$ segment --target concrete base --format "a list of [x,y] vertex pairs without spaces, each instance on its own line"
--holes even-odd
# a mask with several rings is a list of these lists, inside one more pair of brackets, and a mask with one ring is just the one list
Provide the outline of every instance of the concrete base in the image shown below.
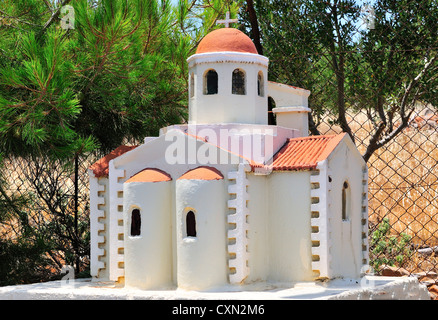
[[419,283],[415,277],[387,277],[367,276],[358,280],[338,279],[325,282],[304,282],[286,286],[281,284],[257,283],[240,287],[229,286],[209,291],[188,291],[170,288],[166,290],[147,291],[125,288],[112,282],[96,282],[89,279],[76,279],[70,284],[60,281],[23,285],[0,287],[0,300],[68,300],[72,299],[81,300],[131,300],[135,299],[152,300],[244,300],[379,300],[383,299],[390,300],[431,300],[425,285]]

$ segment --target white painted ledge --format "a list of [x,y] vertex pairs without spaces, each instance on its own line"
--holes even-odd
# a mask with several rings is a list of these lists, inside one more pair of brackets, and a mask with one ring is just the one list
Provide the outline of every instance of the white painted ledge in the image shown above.
[[69,299],[88,300],[130,300],[134,299],[177,300],[183,299],[240,300],[351,300],[430,300],[429,294],[425,285],[419,283],[415,277],[386,277],[368,276],[358,280],[337,279],[325,283],[305,282],[295,283],[292,287],[280,284],[268,283],[255,283],[243,286],[229,286],[203,292],[197,291],[188,291],[170,288],[161,290],[151,291],[136,290],[119,287],[112,282],[95,282],[88,279],[77,279],[71,284],[66,284],[61,281],[24,285],[0,287],[0,300],[65,300]]
[[311,109],[307,107],[301,106],[281,106],[272,109],[273,113],[310,113],[311,111]]

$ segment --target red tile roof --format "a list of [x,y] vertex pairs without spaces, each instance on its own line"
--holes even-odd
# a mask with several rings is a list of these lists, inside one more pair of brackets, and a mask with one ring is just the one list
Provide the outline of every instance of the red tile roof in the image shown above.
[[[312,170],[316,169],[317,163],[323,160],[325,160],[338,144],[345,135],[345,132],[337,135],[327,135],[303,137],[289,139],[285,144],[275,155],[273,159],[273,163],[271,164],[272,170],[277,171],[308,170]],[[262,167],[262,165],[251,165],[254,167]]]
[[104,157],[100,159],[90,166],[89,169],[93,171],[95,177],[107,177],[109,173],[109,162],[119,156],[137,147],[138,146],[126,146],[122,145],[117,148]]
[[[288,139],[284,146],[274,155],[273,163],[267,166],[275,171],[288,171],[311,170],[316,169],[317,163],[327,158],[346,134],[347,133],[339,133],[341,134],[329,135],[324,135],[301,137]],[[243,159],[247,160],[252,168],[261,168],[265,166],[241,155],[235,154]],[[192,135],[185,133],[197,139],[208,143],[206,139],[196,135]],[[225,150],[231,153],[231,151]]]
[[[314,170],[319,162],[326,159],[339,143],[346,134],[345,133],[334,135],[326,135],[303,137],[288,139],[284,146],[274,155],[273,162],[268,167],[275,171],[287,171]],[[137,147],[138,146],[120,146],[106,156],[102,158],[89,167],[93,172],[96,177],[101,177],[108,176],[109,161]],[[213,180],[223,179],[223,175],[213,167],[199,167],[186,173],[178,179],[190,179]],[[260,168],[265,165],[256,163],[249,159],[245,159],[249,161],[252,168]],[[196,138],[205,141],[202,137],[193,136]]]

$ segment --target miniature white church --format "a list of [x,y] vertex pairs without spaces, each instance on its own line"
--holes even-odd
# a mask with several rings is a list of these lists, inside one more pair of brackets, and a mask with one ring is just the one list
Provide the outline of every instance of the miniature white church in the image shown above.
[[[191,290],[208,290],[220,287],[243,285],[258,282],[291,284],[300,281],[313,281],[317,278],[359,278],[362,267],[368,264],[367,165],[347,134],[308,136],[308,99],[310,91],[268,81],[268,58],[258,54],[250,38],[235,28],[221,28],[210,33],[200,42],[196,53],[188,58],[189,82],[189,123],[162,128],[158,137],[147,137],[140,146],[121,146],[90,167],[91,274],[96,281],[124,281],[125,286],[143,289],[180,288]],[[276,124],[268,123],[268,96],[274,100]]]

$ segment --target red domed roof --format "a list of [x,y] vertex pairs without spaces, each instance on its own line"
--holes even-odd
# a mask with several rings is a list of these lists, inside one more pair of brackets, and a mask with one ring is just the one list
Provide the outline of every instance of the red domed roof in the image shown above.
[[249,53],[258,54],[257,50],[254,44],[250,38],[238,29],[230,28],[222,28],[213,31],[206,35],[203,39],[198,45],[196,53],[221,52],[227,51],[236,52],[242,52]]
[[170,175],[159,169],[153,168],[148,168],[139,172],[126,181],[125,183],[138,182],[157,182],[170,181],[172,180],[170,176]]
[[178,180],[221,180],[224,178],[220,171],[212,167],[202,166],[194,169],[192,169],[188,171],[179,178]]

